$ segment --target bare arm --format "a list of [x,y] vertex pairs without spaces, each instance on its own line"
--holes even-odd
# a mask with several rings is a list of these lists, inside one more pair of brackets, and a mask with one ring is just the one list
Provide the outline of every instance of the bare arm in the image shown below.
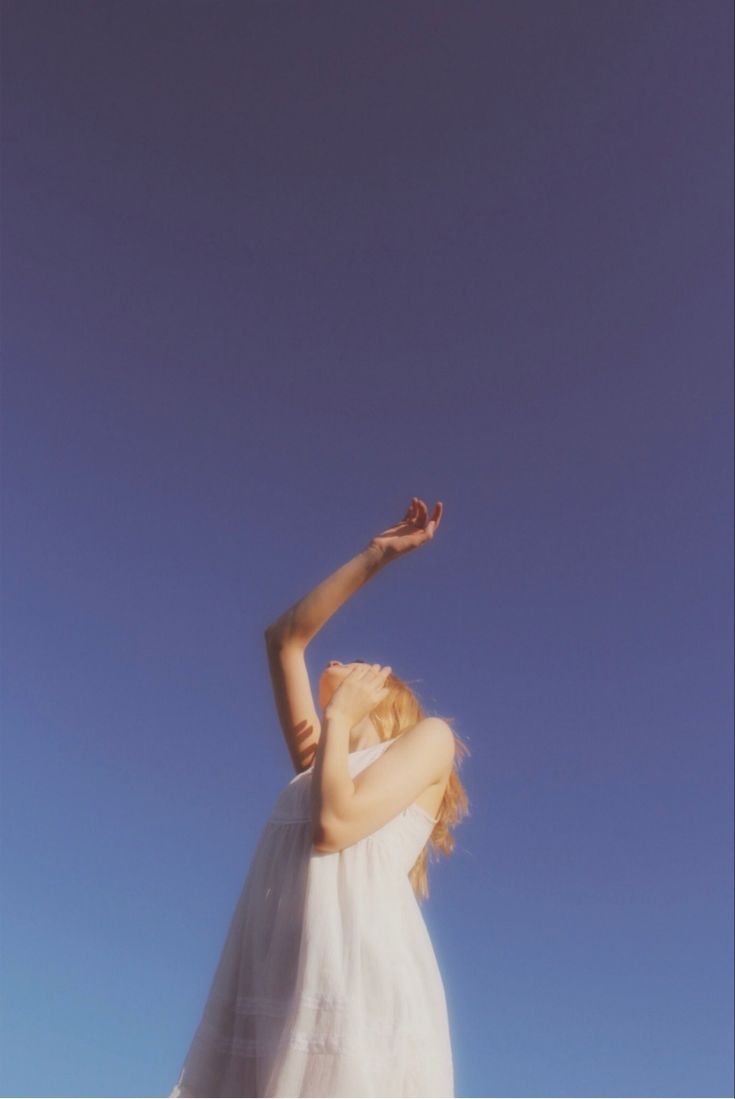
[[391,560],[389,551],[371,542],[351,559],[318,584],[315,588],[287,610],[266,629],[265,633],[268,640],[286,641],[296,641],[305,646],[332,616],[351,596]]
[[314,701],[305,659],[305,651],[309,642],[331,616],[361,587],[388,563],[431,540],[441,520],[443,505],[438,501],[430,519],[425,502],[414,497],[402,520],[373,537],[361,551],[330,575],[265,629],[268,663],[279,720],[295,770],[298,774],[312,764],[321,733],[321,723]]
[[312,765],[321,734],[321,722],[314,699],[306,662],[305,651],[310,640],[345,601],[392,558],[389,550],[369,543],[363,550],[320,583],[265,630],[268,665],[280,724],[296,774]]
[[446,776],[453,764],[455,750],[454,735],[449,725],[439,717],[427,717],[402,735],[371,764],[353,779],[349,774],[347,758],[350,724],[342,715],[331,716],[327,707],[324,729],[317,751],[311,788],[314,849],[321,853],[337,852],[378,830],[413,803],[428,786]]

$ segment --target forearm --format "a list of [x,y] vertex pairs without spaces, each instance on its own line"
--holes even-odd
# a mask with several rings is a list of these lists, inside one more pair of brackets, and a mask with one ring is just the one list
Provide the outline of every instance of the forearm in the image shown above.
[[355,791],[355,786],[349,772],[349,720],[339,713],[333,714],[327,707],[315,757],[311,782],[311,803],[314,838],[316,843],[324,843],[329,833],[330,826],[334,820],[344,819]]
[[276,640],[297,639],[306,644],[318,632],[325,623],[349,598],[381,569],[390,559],[385,551],[369,543],[365,548],[321,582],[311,591],[274,621],[265,631],[269,638]]

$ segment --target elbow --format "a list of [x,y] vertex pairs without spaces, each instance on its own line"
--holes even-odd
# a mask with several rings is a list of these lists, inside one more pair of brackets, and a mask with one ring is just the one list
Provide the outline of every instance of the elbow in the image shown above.
[[264,631],[263,635],[266,642],[269,646],[276,644],[283,639],[283,631],[279,629],[276,624],[270,624]]
[[266,638],[274,638],[279,639],[295,635],[294,607],[289,607],[266,627],[264,631]]
[[335,835],[334,829],[331,824],[323,820],[319,820],[312,828],[312,847],[315,852],[323,854],[337,853],[341,848]]
[[297,644],[301,647],[305,647],[307,643],[305,639],[301,638],[289,625],[276,621],[265,629],[263,634],[267,647],[271,649],[278,650],[282,648],[286,645]]
[[277,643],[283,641],[289,633],[291,622],[291,614],[289,610],[268,624],[264,630],[264,637],[267,642],[272,643]]
[[312,836],[312,851],[317,854],[336,854],[339,849],[330,844],[327,840],[321,836],[317,837]]

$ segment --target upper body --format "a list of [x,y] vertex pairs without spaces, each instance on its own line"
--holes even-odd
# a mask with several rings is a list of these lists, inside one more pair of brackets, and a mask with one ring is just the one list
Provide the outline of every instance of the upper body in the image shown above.
[[[319,850],[339,850],[375,831],[410,805],[419,804],[431,817],[437,817],[454,768],[455,739],[449,724],[439,717],[426,717],[411,689],[388,669],[358,661],[346,664],[330,660],[319,678],[320,717],[312,692],[305,657],[306,647],[326,621],[362,585],[385,566],[431,540],[441,520],[444,505],[438,501],[430,518],[425,503],[414,496],[401,522],[374,536],[361,552],[329,576],[265,630],[269,668],[279,720],[296,774],[313,767],[311,783],[314,846]],[[398,741],[353,781],[348,768],[349,751],[380,742],[390,736]]]
[[[417,804],[431,817],[437,817],[452,770],[454,759],[454,736],[448,724],[439,717],[425,717],[398,736],[390,751],[381,754],[364,774],[358,776],[335,807],[319,805],[318,784],[315,792],[313,822],[314,846],[320,851],[339,850],[372,833],[411,804]],[[311,768],[319,775],[321,760],[320,746],[326,726],[337,741],[337,764],[345,767],[349,753],[381,742],[368,713],[352,725],[346,717],[330,712],[330,704],[342,683],[362,665],[369,671],[370,666],[359,660],[348,664],[332,661],[324,668],[319,681],[319,696],[322,718],[317,712],[306,665],[305,646],[294,639],[272,639],[268,639],[268,657],[277,708],[295,772],[300,773]]]

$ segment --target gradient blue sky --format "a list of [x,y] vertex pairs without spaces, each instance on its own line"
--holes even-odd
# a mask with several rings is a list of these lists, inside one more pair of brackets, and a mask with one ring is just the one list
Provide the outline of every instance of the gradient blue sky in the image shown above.
[[468,2],[50,2],[3,0],[3,988],[3,1096],[165,1096],[173,1085],[197,1021],[261,824],[292,770],[273,707],[262,628],[404,512],[413,493],[446,506],[435,542],[381,572],[321,630],[307,653],[314,681],[328,658],[380,660],[412,680],[429,711],[451,716],[472,753],[461,769],[471,805],[451,859],[431,862],[431,896],[424,909],[448,992],[458,1096],[718,1096],[732,1093],[732,185],[732,4],[724,2]]

